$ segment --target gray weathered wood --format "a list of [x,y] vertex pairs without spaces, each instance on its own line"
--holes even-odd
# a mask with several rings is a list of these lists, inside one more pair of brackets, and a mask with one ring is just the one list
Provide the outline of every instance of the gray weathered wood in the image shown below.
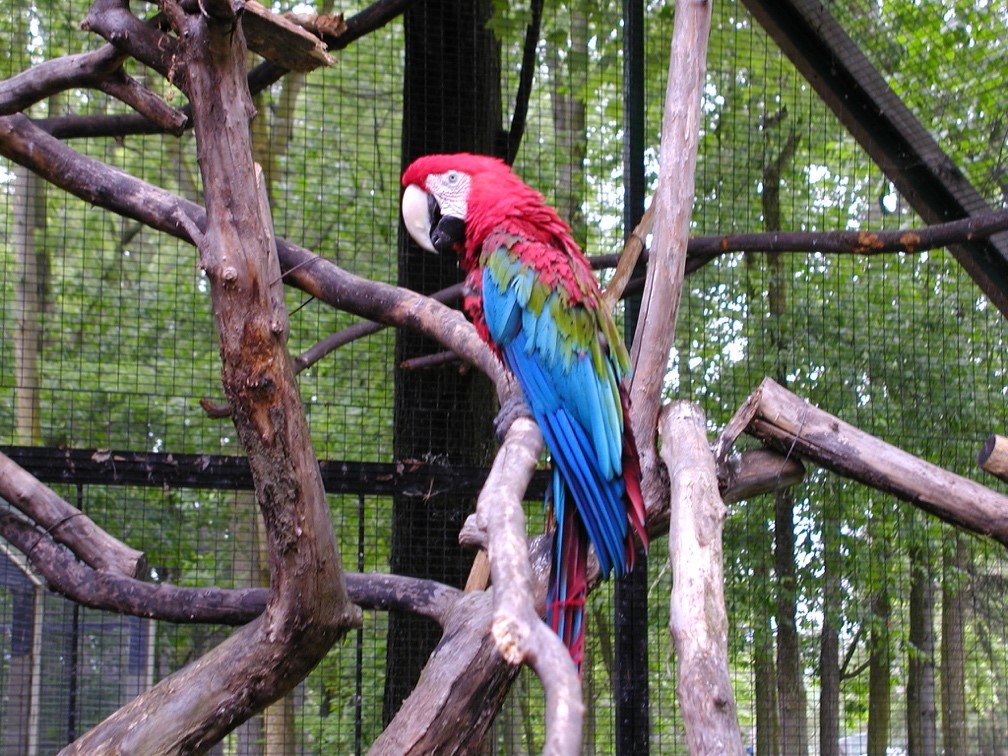
[[792,454],[909,502],[942,519],[977,533],[990,536],[1008,546],[1008,498],[972,480],[948,471],[898,448],[849,424],[818,408],[767,378],[761,384],[744,405],[751,414],[747,427],[747,432],[788,454]]
[[676,400],[662,409],[659,428],[662,445],[662,457],[669,470],[671,482],[671,510],[669,534],[669,552],[673,578],[669,625],[676,651],[678,677],[677,692],[690,754],[721,754],[742,756],[743,748],[728,666],[727,643],[728,622],[724,599],[722,532],[727,510],[719,495],[713,455],[706,441],[704,414],[695,404]]
[[634,372],[631,381],[631,425],[636,435],[643,477],[642,489],[646,507],[651,510],[664,495],[655,438],[657,422],[682,289],[694,198],[694,182],[700,124],[700,106],[706,71],[706,58],[711,18],[711,4],[706,0],[677,0],[662,124],[658,183],[652,203],[654,219],[651,253],[641,307],[631,349]]

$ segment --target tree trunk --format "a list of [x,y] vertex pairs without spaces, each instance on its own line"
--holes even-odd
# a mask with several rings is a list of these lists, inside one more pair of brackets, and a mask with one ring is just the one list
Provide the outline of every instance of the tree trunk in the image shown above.
[[550,91],[554,129],[556,142],[557,174],[554,205],[560,215],[570,226],[575,240],[584,249],[587,238],[587,225],[582,206],[585,196],[584,163],[587,153],[586,104],[583,98],[587,83],[588,61],[588,28],[587,9],[582,4],[571,4],[570,9],[570,34],[562,51],[556,43],[549,46]]
[[968,752],[968,727],[966,715],[965,668],[966,660],[964,634],[966,608],[968,569],[967,550],[969,541],[957,530],[950,530],[943,552],[941,650],[941,669],[942,741],[943,753],[949,756],[965,756]]
[[[777,677],[774,659],[774,641],[770,600],[766,594],[762,594],[755,600],[753,649],[755,686],[754,692],[756,715],[755,753],[770,756],[778,756],[781,752],[776,681]],[[753,582],[764,590],[769,590],[770,578],[769,562],[771,558],[770,545],[757,544],[758,551],[754,567]]]
[[839,572],[842,561],[840,550],[840,521],[837,502],[833,496],[829,496],[823,503],[822,541],[823,555],[823,625],[820,640],[820,676],[819,753],[823,756],[840,756],[839,729],[840,662],[839,645],[839,632],[842,619],[842,598]]
[[[890,600],[884,575],[871,599],[872,614],[869,641],[869,674],[867,752],[868,756],[886,756],[888,747],[891,710],[891,679],[890,656],[891,651],[890,620]],[[881,554],[879,559],[882,564],[886,564],[886,554]],[[876,544],[882,543],[885,538],[873,539]]]
[[17,275],[14,304],[15,326],[13,335],[14,348],[15,438],[19,445],[34,445],[41,441],[39,396],[42,337],[42,317],[45,305],[48,266],[44,250],[36,242],[36,231],[44,226],[45,213],[44,196],[45,183],[25,167],[14,166],[15,178],[12,214],[13,218],[13,244]]
[[920,531],[914,538],[909,554],[911,573],[910,577],[907,700],[907,743],[909,756],[930,756],[937,752],[937,740],[934,667],[934,589],[926,543],[922,547],[919,541],[927,536]]
[[775,499],[775,569],[777,580],[776,614],[777,618],[777,687],[780,716],[781,746],[782,753],[793,755],[808,754],[806,696],[802,671],[800,642],[795,621],[797,597],[793,511],[794,497],[790,489],[777,492]]
[[[411,6],[405,15],[406,47],[402,157],[404,166],[422,154],[463,151],[492,154],[500,126],[499,50],[491,32],[484,27],[491,14],[491,1],[435,0]],[[494,399],[490,383],[477,371],[461,371],[454,365],[422,370],[395,369],[394,454],[397,460],[439,458],[449,465],[484,465],[492,447],[491,423]],[[393,500],[390,566],[394,573],[432,579],[449,585],[462,586],[472,561],[472,553],[459,547],[458,534],[475,501],[469,498],[399,494]],[[425,662],[441,638],[441,627],[423,618],[392,611],[389,618],[383,715],[387,725],[413,687]],[[428,294],[459,281],[460,276],[455,255],[426,255],[402,232],[399,241],[399,285]],[[442,349],[431,340],[402,329],[396,334],[396,363]]]
[[[36,243],[36,231],[45,225],[44,182],[26,168],[15,166],[12,216],[15,266],[18,276],[15,282],[14,310],[15,326],[12,334],[14,350],[14,435],[17,444],[34,445],[41,443],[40,403],[39,399],[43,317],[47,284],[47,265],[44,248]],[[34,648],[37,590],[23,591],[12,591],[11,642],[5,689],[7,699],[3,724],[3,752],[12,756],[27,754],[38,733],[30,732],[33,721],[33,696],[36,662]]]
[[[348,598],[323,485],[286,344],[288,328],[278,256],[265,189],[253,162],[248,122],[252,111],[245,71],[243,33],[229,3],[205,1],[190,14],[174,3],[163,4],[177,36],[161,42],[181,45],[179,65],[185,66],[184,88],[191,104],[206,206],[205,228],[181,214],[175,218],[198,244],[201,265],[210,281],[213,311],[220,344],[222,383],[237,433],[249,461],[257,499],[266,527],[271,574],[270,589],[263,613],[193,663],[167,677],[65,749],[65,753],[203,753],[245,719],[282,696],[301,680],[360,615]],[[84,23],[88,29],[116,27],[117,15],[109,4],[95,4]]]
[[[793,512],[794,496],[790,489],[783,489],[775,495],[775,569],[777,581],[776,615],[777,619],[777,682],[782,753],[803,755],[808,753],[807,706],[802,669],[800,640],[796,625],[797,590]],[[771,344],[775,349],[775,371],[782,382],[789,369],[784,363],[787,356],[787,323],[783,317],[787,310],[789,289],[780,253],[768,253],[766,257],[768,272],[768,310]],[[780,188],[782,170],[792,160],[798,141],[793,130],[775,158],[764,166],[761,200],[766,231],[775,231],[781,229]]]

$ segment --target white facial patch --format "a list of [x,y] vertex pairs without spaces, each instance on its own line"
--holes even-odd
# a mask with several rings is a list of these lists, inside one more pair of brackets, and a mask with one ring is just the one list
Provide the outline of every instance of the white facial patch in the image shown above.
[[466,219],[467,201],[470,189],[470,175],[459,171],[451,170],[444,173],[430,175],[427,180],[427,189],[436,199],[440,207],[442,216],[452,216],[464,221]]

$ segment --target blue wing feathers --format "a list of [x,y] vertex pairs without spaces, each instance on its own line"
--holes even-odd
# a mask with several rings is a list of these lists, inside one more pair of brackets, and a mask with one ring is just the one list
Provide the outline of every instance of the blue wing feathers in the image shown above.
[[595,546],[603,573],[623,573],[627,525],[622,474],[622,415],[616,400],[618,393],[608,384],[616,379],[612,366],[607,364],[605,377],[600,377],[588,349],[574,355],[572,345],[566,344],[554,318],[556,302],[542,303],[537,313],[530,305],[536,275],[502,249],[494,254],[501,255],[485,268],[483,279],[483,304],[488,330],[514,374],[541,429],[557,469],[566,481],[591,543]]
[[623,575],[629,568],[627,547],[629,526],[623,476],[624,431],[623,408],[619,390],[620,366],[607,350],[594,314],[581,304],[571,308],[557,291],[546,289],[533,271],[505,246],[489,251],[483,269],[483,311],[489,334],[520,385],[530,409],[540,427],[554,463],[552,498],[556,527],[548,613],[551,625],[570,648],[575,661],[580,660],[586,587],[587,541],[594,546],[603,578],[612,572]]

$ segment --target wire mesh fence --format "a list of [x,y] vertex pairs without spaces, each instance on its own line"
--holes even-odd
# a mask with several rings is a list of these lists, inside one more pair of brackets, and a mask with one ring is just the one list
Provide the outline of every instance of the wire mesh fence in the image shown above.
[[[269,581],[254,496],[241,483],[227,484],[212,464],[180,486],[150,475],[142,466],[170,455],[240,456],[232,424],[206,410],[223,403],[208,283],[190,246],[75,199],[6,161],[0,164],[4,244],[0,267],[0,445],[12,454],[31,446],[59,459],[81,449],[106,471],[107,481],[53,477],[55,491],[149,559],[149,581],[191,586],[260,587]],[[949,753],[999,753],[1008,748],[1008,650],[1002,594],[1005,566],[1002,546],[937,522],[886,494],[812,467],[791,492],[731,503],[724,536],[731,670],[744,742],[756,752],[904,753],[912,719],[933,706],[934,747]],[[872,256],[744,252],[722,255],[687,277],[665,392],[701,404],[713,436],[766,375],[842,419],[945,468],[972,478],[981,441],[1006,427],[1004,318],[947,250]],[[440,553],[454,543],[472,495],[382,486],[381,476],[418,462],[470,470],[490,460],[492,406],[456,361],[403,368],[413,353],[386,328],[316,357],[311,349],[359,320],[290,289],[291,355],[306,363],[298,378],[317,456],[326,461],[388,465],[328,497],[345,570],[436,569],[445,581],[463,580],[472,552]],[[897,229],[923,222],[741,2],[714,4],[693,226],[695,237],[745,231]],[[339,50],[335,67],[285,77],[257,96],[253,140],[267,179],[276,233],[364,277],[396,283],[414,262],[399,247],[399,176],[404,160],[407,98],[448,102],[447,90],[466,85],[462,60],[455,80],[429,80],[422,94],[404,87],[405,67],[420,65],[399,19]],[[154,622],[88,610],[49,592],[22,553],[0,540],[0,707],[5,753],[52,753],[137,694],[226,637],[229,628]],[[561,211],[588,255],[611,254],[623,243],[625,92],[621,3],[560,3],[546,7],[534,59],[533,88],[515,169]],[[997,85],[1006,10],[1002,5],[867,3],[851,0],[827,5],[868,59],[992,208],[1004,205],[1004,87]],[[394,649],[407,643],[386,612],[371,611],[287,699],[229,735],[217,753],[266,753],[283,738],[285,753],[362,753],[398,705],[391,683],[412,660]],[[648,701],[651,752],[686,752],[667,627],[671,581],[663,538],[649,554],[646,615],[633,621],[647,636],[649,678],[622,684],[614,653],[611,585],[590,594],[584,682],[588,750],[618,753],[617,696]],[[67,135],[73,148],[195,201],[201,192],[193,137],[133,133],[113,138]],[[99,42],[77,28],[88,3],[47,1],[0,10],[0,29],[12,51],[0,68],[5,78],[50,58],[94,48]],[[502,130],[516,107],[530,7],[487,2],[486,10]],[[648,3],[644,49],[646,176],[653,187],[673,9]],[[532,753],[542,747],[544,723],[540,684],[523,672],[490,733],[487,752]],[[112,116],[127,109],[96,90],[72,90],[33,106],[29,115],[54,129],[63,116]],[[185,98],[137,63],[129,73],[177,105]],[[456,275],[452,266],[426,261],[419,278],[434,289]],[[433,30],[449,2],[411,8]],[[527,503],[529,532],[542,532],[547,519],[540,501]],[[839,725],[837,750],[823,740],[832,706]],[[455,131],[482,129],[478,113]],[[446,143],[467,143],[449,130]]]

